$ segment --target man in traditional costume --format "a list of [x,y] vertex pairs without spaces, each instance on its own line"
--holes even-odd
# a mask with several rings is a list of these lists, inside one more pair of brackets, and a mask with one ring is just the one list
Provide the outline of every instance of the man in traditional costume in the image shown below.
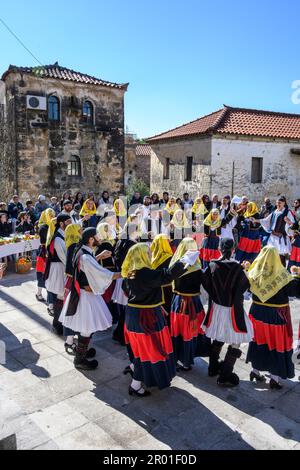
[[74,255],[73,264],[73,276],[71,290],[67,298],[60,316],[60,320],[64,326],[74,331],[79,333],[78,340],[74,362],[75,368],[82,370],[92,370],[98,367],[98,363],[96,360],[88,361],[88,347],[93,333],[106,330],[112,326],[112,317],[102,297],[102,296],[114,279],[120,278],[120,274],[111,272],[98,264],[94,254],[94,248],[97,243],[95,238],[97,234],[96,229],[92,227],[84,230],[81,240]]
[[[220,246],[222,256],[219,260],[211,261],[207,269],[200,277],[200,281],[207,292],[209,296],[209,308],[203,326],[206,336],[213,341],[210,356],[208,372],[210,377],[218,375],[218,384],[225,386],[235,386],[239,384],[239,377],[233,371],[236,360],[241,357],[240,343],[249,343],[253,337],[253,331],[252,324],[243,308],[243,294],[250,286],[249,282],[245,274],[242,266],[232,258],[234,243],[233,239],[222,239]],[[225,343],[229,345],[223,364],[219,362],[221,350]]]
[[53,315],[53,332],[59,335],[63,335],[63,329],[61,324],[58,319],[62,308],[64,296],[66,259],[67,251],[64,236],[66,227],[71,223],[71,219],[69,215],[60,213],[58,216],[55,225],[53,219],[51,222],[48,229],[47,240],[46,244],[47,248],[47,261],[45,271],[45,286],[49,294],[49,298],[53,300],[49,305],[49,312],[52,317]]

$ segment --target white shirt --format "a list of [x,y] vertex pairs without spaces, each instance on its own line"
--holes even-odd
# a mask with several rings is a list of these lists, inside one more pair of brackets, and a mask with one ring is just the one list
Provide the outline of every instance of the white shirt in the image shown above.
[[94,255],[93,249],[89,247],[84,245],[83,248],[87,251],[93,255],[91,256],[84,253],[80,258],[80,268],[85,274],[87,278],[90,287],[95,295],[102,295],[107,289],[110,285],[113,279],[114,273],[103,267],[98,263]]

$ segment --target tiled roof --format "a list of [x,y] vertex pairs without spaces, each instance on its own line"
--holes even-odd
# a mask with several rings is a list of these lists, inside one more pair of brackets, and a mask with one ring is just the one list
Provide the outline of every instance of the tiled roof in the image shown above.
[[41,78],[52,78],[66,81],[70,81],[87,84],[97,85],[127,90],[129,84],[119,84],[106,81],[96,78],[92,76],[75,71],[61,66],[57,64],[34,67],[21,67],[10,65],[8,70],[1,76],[3,81],[9,73],[14,72],[26,74],[34,75]]
[[236,108],[224,105],[224,108],[211,114],[169,131],[147,139],[148,143],[186,137],[192,135],[221,134],[225,134],[288,139],[300,139],[300,114],[291,114],[259,110]]
[[146,138],[147,142],[153,142],[157,140],[165,140],[187,136],[197,134],[207,134],[216,124],[220,120],[224,113],[224,108],[213,113],[196,120],[192,121],[188,123],[171,130],[147,139]]
[[151,154],[151,146],[146,144],[138,144],[136,147],[136,155],[139,156],[145,156],[149,157]]

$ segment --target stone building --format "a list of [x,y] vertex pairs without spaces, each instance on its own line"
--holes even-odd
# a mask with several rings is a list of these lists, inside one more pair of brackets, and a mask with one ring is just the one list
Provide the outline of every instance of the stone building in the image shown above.
[[127,133],[125,135],[125,185],[129,185],[132,180],[137,179],[142,180],[150,188],[150,174],[151,152],[151,147],[147,144],[140,143],[137,139],[136,135]]
[[266,194],[274,199],[280,194],[284,194],[289,198],[300,198],[300,115],[235,108],[224,105],[224,108],[187,124],[147,139],[147,143],[151,146],[151,190],[160,193],[165,190],[175,195],[179,195],[186,191],[195,197],[204,193],[221,195],[230,194],[246,195],[260,203]]
[[93,190],[97,193],[105,189],[113,193],[124,192],[124,95],[129,85],[109,82],[62,67],[57,64],[34,68],[12,66],[4,73],[0,82],[0,142],[0,200],[5,199],[15,192],[35,198],[40,193],[50,196],[54,194],[59,195],[66,189],[85,191]]

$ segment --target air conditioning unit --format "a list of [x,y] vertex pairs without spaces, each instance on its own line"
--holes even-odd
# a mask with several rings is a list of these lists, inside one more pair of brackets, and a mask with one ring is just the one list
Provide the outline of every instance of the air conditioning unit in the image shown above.
[[27,109],[36,110],[43,110],[43,111],[47,110],[47,102],[46,97],[36,96],[31,95],[27,95]]

